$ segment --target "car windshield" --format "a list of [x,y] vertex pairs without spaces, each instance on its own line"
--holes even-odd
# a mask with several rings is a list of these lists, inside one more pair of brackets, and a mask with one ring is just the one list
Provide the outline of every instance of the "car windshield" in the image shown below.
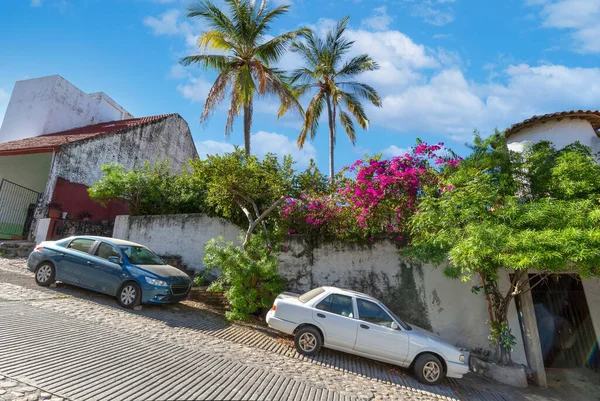
[[300,298],[298,298],[300,302],[305,303],[311,300],[325,291],[322,287],[318,287],[303,294],[298,297]]
[[134,246],[124,245],[120,247],[127,257],[132,264],[145,265],[165,265],[165,262],[158,256],[149,249],[141,246]]

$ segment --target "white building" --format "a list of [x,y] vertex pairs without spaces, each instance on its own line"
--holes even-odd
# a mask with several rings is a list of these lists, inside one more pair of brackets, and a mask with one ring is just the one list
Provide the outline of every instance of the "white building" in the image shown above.
[[[187,122],[177,114],[172,114],[135,118],[104,93],[87,94],[58,75],[16,82],[0,132],[0,239],[32,237],[37,227],[39,240],[61,237],[63,225],[86,218],[101,222],[114,220],[115,216],[127,212],[127,205],[115,203],[103,206],[91,200],[86,190],[103,176],[100,166],[111,163],[119,163],[129,169],[147,162],[169,159],[173,168],[178,169],[191,158],[198,156]],[[46,205],[51,202],[59,204],[61,212],[66,213],[69,220],[55,219],[38,226],[37,222],[46,216]]]
[[42,135],[109,121],[132,119],[132,115],[103,92],[87,94],[60,76],[55,75],[31,79],[16,82],[12,93],[0,131],[0,142],[5,142]]

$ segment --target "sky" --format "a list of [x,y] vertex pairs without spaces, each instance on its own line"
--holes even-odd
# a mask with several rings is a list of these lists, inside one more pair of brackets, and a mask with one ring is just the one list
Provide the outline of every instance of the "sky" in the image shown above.
[[[600,24],[600,0],[272,0],[271,5],[290,4],[290,11],[272,25],[271,35],[305,26],[322,33],[346,15],[351,16],[347,36],[356,42],[348,56],[367,53],[382,67],[377,71],[364,74],[358,78],[378,90],[383,100],[383,108],[365,107],[371,124],[368,131],[357,130],[357,142],[353,147],[340,127],[337,132],[336,170],[368,154],[382,154],[387,157],[403,154],[419,138],[430,143],[439,142],[463,155],[468,153],[466,145],[475,130],[487,135],[535,115],[567,110],[600,108]],[[199,119],[206,95],[216,75],[194,66],[184,68],[177,62],[182,56],[199,53],[195,44],[203,28],[202,21],[185,17],[190,0],[5,0],[0,3],[0,122],[6,109],[15,80],[58,74],[86,92],[105,92],[136,117],[178,112],[188,122],[200,155],[229,151],[236,145],[243,145],[242,117],[228,140],[224,136],[226,104],[217,110],[206,124],[200,125]],[[328,137],[326,120],[322,122],[316,138],[299,150],[295,143],[302,123],[298,114],[276,118],[277,104],[275,98],[257,101],[252,128],[253,154],[292,154],[299,168],[304,168],[312,157],[324,172],[328,165]],[[301,66],[300,57],[287,53],[278,66],[289,70]]]

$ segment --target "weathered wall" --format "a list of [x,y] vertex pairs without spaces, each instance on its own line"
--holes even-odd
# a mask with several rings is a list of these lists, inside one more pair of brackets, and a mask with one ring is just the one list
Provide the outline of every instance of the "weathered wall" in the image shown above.
[[17,81],[13,90],[0,131],[0,142],[4,142],[46,134],[97,123],[123,119],[133,117],[128,112],[103,93],[87,94],[63,78],[57,75]]
[[[379,241],[370,245],[362,245],[338,243],[327,243],[316,246],[307,246],[302,240],[294,239],[287,243],[289,251],[281,255],[280,272],[286,278],[291,289],[300,292],[322,285],[331,285],[367,293],[380,299],[402,318],[418,326],[431,330],[453,344],[477,350],[489,350],[489,329],[486,323],[488,319],[487,303],[482,296],[471,293],[472,282],[463,282],[445,277],[441,268],[402,261],[395,243],[386,241]],[[518,342],[513,358],[516,362],[526,363],[516,309],[513,303],[509,314],[511,326]],[[501,285],[506,287],[508,280],[502,279]]]
[[229,241],[237,241],[241,233],[239,228],[223,219],[209,217],[199,214],[182,214],[178,215],[152,216],[117,216],[112,237],[128,240],[146,245],[159,254],[164,255],[180,256],[189,270],[203,270],[204,245],[207,241],[220,235]]
[[[327,243],[309,246],[303,240],[295,238],[287,242],[288,251],[280,254],[280,273],[287,279],[289,290],[303,292],[320,285],[332,285],[364,292],[380,299],[401,317],[418,326],[432,330],[451,343],[480,351],[489,349],[487,304],[482,295],[472,294],[470,290],[474,283],[448,279],[444,276],[441,268],[402,261],[394,242],[380,241],[370,245],[362,245],[343,243]],[[241,232],[239,228],[223,219],[206,217],[200,214],[149,216],[117,216],[113,237],[139,242],[164,255],[180,256],[185,264],[192,270],[203,270],[204,242],[220,235],[231,241],[237,241]],[[512,358],[519,363],[526,363],[517,311],[513,303],[509,313],[511,327],[518,343]],[[503,289],[509,284],[506,276],[500,282]]]
[[51,171],[51,179],[59,177],[71,182],[91,186],[103,176],[100,166],[111,163],[119,163],[130,169],[147,161],[151,162],[168,159],[172,162],[172,167],[178,169],[191,158],[197,158],[197,152],[188,126],[185,120],[178,115],[172,115],[164,119],[130,128],[127,132],[117,132],[106,134],[70,144],[62,146]]
[[40,154],[22,155],[0,156],[0,182],[3,178],[40,193],[44,192],[48,180],[52,157],[52,153],[38,153]]
[[556,147],[560,149],[576,141],[593,149],[597,152],[600,151],[600,140],[594,131],[591,125],[588,121],[579,119],[565,119],[558,121],[549,121],[545,123],[541,123],[522,130],[508,138],[508,146],[511,150],[518,151],[522,151],[527,144],[542,141],[548,141],[553,142]]
[[[103,175],[100,166],[111,163],[119,163],[130,169],[147,161],[151,162],[168,159],[171,161],[173,168],[178,169],[191,158],[197,158],[197,152],[188,126],[185,120],[178,115],[172,115],[163,119],[131,128],[125,132],[119,131],[102,135],[85,140],[61,146],[60,150],[56,155],[51,168],[47,186],[44,192],[42,204],[51,201],[59,178],[73,184],[81,184],[89,187],[99,180]],[[44,214],[44,208],[38,208],[32,227],[34,233],[37,222]]]

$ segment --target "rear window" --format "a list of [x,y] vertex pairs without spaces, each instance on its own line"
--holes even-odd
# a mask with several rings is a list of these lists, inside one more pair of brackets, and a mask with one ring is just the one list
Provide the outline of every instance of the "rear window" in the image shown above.
[[325,292],[324,288],[320,287],[318,287],[303,294],[299,296],[299,298],[300,302],[305,303],[313,299],[319,295]]

